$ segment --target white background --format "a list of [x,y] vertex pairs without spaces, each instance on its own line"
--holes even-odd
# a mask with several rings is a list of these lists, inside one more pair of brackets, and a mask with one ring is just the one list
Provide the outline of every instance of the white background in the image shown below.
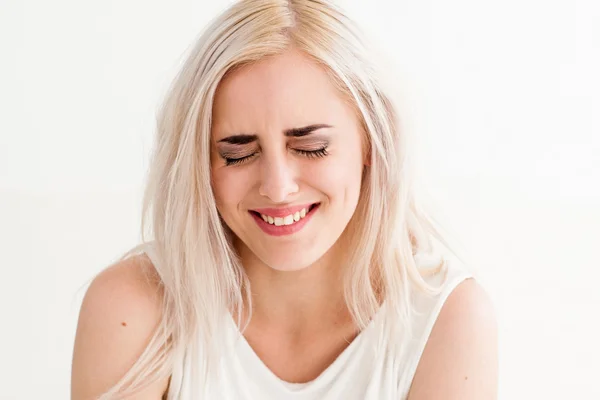
[[[424,184],[438,204],[443,217],[495,301],[500,327],[500,399],[600,399],[599,257],[600,237],[600,4],[594,0],[470,0],[352,1],[341,2],[398,64],[396,72],[404,91],[403,116],[419,138]],[[68,399],[71,356],[78,311],[87,280],[138,241],[141,189],[151,144],[155,112],[185,50],[208,20],[229,1],[134,1],[0,0],[0,259],[2,283],[0,293],[0,399]]]

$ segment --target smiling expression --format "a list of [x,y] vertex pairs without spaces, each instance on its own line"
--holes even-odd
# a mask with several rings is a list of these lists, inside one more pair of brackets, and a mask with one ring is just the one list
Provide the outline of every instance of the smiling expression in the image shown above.
[[364,165],[363,136],[360,123],[354,110],[336,89],[324,69],[296,50],[290,50],[284,53],[241,68],[228,75],[219,85],[214,100],[211,136],[211,171],[212,185],[220,215],[238,239],[236,245],[241,254],[251,254],[270,267],[279,270],[296,270],[309,266],[331,250],[342,234],[355,211],[359,196]]

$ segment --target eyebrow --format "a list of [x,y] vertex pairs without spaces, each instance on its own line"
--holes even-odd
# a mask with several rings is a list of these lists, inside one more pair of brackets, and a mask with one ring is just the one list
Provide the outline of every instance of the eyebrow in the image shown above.
[[[283,132],[286,137],[301,137],[306,136],[312,133],[316,130],[324,128],[332,128],[332,125],[322,124],[315,124],[307,126],[298,128],[293,128],[287,129]],[[241,145],[250,143],[255,141],[258,139],[258,135],[254,134],[244,134],[243,133],[229,136],[218,141],[219,143],[223,142],[236,145]]]

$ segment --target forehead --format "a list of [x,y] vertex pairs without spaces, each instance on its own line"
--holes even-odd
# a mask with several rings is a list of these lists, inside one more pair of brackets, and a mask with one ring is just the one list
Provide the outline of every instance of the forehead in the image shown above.
[[217,136],[221,130],[236,130],[245,129],[255,131],[274,129],[278,130],[309,123],[336,123],[336,121],[347,120],[352,111],[331,81],[324,68],[296,50],[291,50],[279,55],[270,57],[253,64],[245,66],[231,73],[220,83],[215,96],[213,108],[213,130]]

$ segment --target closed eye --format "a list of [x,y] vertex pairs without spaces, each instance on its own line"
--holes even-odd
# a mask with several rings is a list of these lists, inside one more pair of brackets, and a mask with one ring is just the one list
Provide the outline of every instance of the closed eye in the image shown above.
[[303,150],[297,149],[293,150],[297,153],[300,154],[309,158],[319,158],[324,157],[329,154],[326,149],[327,149],[327,146],[324,147],[316,150]]
[[236,158],[223,157],[225,161],[227,166],[232,165],[234,165],[242,163],[248,160],[258,153],[254,153],[247,156]]
[[[293,151],[300,155],[304,156],[308,158],[321,158],[326,156],[330,153],[327,152],[327,146],[314,150],[293,149]],[[225,157],[223,156],[227,166],[236,165],[249,161],[259,153],[256,152],[249,155],[242,157],[237,158]]]

